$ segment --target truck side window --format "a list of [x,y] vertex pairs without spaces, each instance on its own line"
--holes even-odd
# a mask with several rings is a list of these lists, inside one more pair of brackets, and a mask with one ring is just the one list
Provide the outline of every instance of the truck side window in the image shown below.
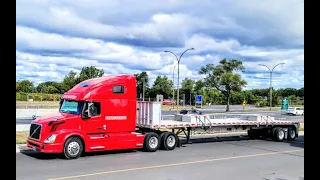
[[120,85],[115,85],[117,86],[113,86],[112,91],[113,89],[113,93],[120,94],[124,93],[124,86]]
[[100,103],[98,102],[93,102],[94,106],[93,104],[92,110],[91,108],[90,111],[92,116],[96,116],[100,115],[101,111]]

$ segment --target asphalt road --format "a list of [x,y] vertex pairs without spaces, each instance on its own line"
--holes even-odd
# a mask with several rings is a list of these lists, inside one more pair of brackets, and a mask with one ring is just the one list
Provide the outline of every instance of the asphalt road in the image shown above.
[[16,160],[17,166],[16,175],[17,179],[22,180],[65,179],[96,180],[100,179],[107,180],[124,180],[131,179],[148,180],[152,179],[157,180],[207,180],[215,179],[232,180],[236,179],[255,180],[269,180],[273,179],[290,180],[300,180],[304,179],[304,136],[300,136],[298,140],[294,142],[276,142],[265,140],[249,140],[245,137],[236,139],[235,137],[221,142],[201,143],[188,144],[184,147],[178,148],[172,151],[158,151],[154,153],[149,153],[137,151],[115,152],[109,153],[89,154],[76,160],[66,160],[60,159],[55,155],[42,155],[35,152],[16,153]]

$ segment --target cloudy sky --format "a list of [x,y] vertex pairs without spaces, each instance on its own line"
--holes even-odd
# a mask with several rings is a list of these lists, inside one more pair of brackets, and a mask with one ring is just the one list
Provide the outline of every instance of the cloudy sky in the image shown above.
[[[197,79],[201,78],[198,73],[200,67],[209,63],[217,64],[222,58],[242,60],[246,69],[243,76],[248,82],[246,89],[269,87],[269,72],[267,68],[258,64],[264,64],[272,68],[279,63],[284,62],[285,66],[278,66],[274,69],[273,84],[275,88],[283,88],[288,87],[299,88],[304,86],[304,4],[303,0],[179,0],[29,0],[17,0],[16,13],[16,74],[17,80],[27,79],[32,81],[36,84],[45,81],[61,81],[71,69],[79,73],[83,66],[95,66],[100,69],[104,69],[105,74],[132,74],[147,71],[152,82],[159,75],[165,75],[172,79],[173,67],[177,64],[174,55],[162,51],[167,50],[175,52],[178,56],[186,49],[193,47],[195,51],[189,51],[182,57],[180,65],[180,80],[186,77]],[[177,68],[175,68],[175,77],[177,77]]]

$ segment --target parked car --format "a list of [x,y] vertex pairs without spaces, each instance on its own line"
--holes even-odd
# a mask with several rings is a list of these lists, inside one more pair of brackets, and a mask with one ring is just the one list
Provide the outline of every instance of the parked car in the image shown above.
[[174,102],[172,100],[168,99],[164,99],[162,102],[162,105],[172,105]]
[[286,110],[286,114],[289,115],[289,114],[292,115],[304,115],[304,108],[302,107],[290,107]]
[[198,110],[192,109],[190,110],[180,110],[180,114],[185,114],[183,115],[190,114],[196,114],[200,115],[205,114],[203,112]]

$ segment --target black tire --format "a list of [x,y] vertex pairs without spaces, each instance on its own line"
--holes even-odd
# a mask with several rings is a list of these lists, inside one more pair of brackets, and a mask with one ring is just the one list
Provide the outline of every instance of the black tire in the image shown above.
[[153,132],[150,132],[145,135],[144,144],[144,150],[147,152],[154,152],[158,150],[160,146],[161,141],[160,140],[160,136],[157,134]]
[[160,145],[159,149],[164,150],[165,150],[165,148],[163,142],[163,137],[166,132],[162,132],[160,135]]
[[296,138],[296,129],[293,127],[289,127],[288,130],[288,134],[287,139],[290,140],[295,140]]
[[64,149],[63,153],[65,158],[68,159],[76,159],[80,157],[82,155],[83,151],[83,144],[81,140],[77,137],[72,137],[68,138],[64,145]]
[[178,137],[175,133],[171,132],[165,132],[161,134],[161,142],[163,149],[167,150],[171,150],[175,149],[175,148],[178,144],[179,140]]
[[274,129],[273,127],[270,134],[269,134],[273,141],[274,139],[275,141],[275,131],[276,131],[278,127],[274,127]]
[[283,141],[285,137],[285,133],[283,129],[279,127],[277,127],[274,132],[273,139],[274,140],[278,142],[279,142]]
[[251,129],[247,131],[248,135],[250,139],[256,139],[257,137],[257,132],[254,130]]

